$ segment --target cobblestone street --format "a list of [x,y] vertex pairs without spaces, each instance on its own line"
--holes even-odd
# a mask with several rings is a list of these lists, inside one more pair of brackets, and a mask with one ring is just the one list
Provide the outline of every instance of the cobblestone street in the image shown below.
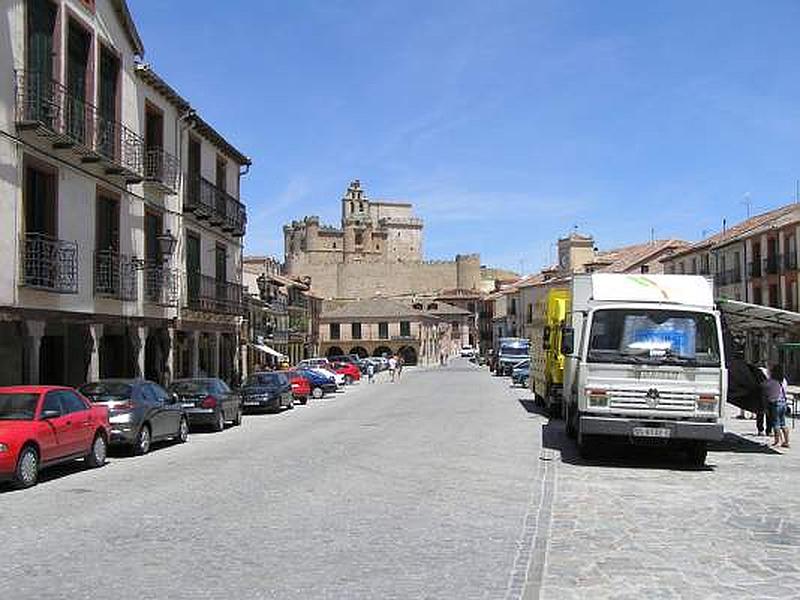
[[[655,450],[614,449],[589,464],[578,459],[559,422],[552,424],[534,410],[529,393],[460,360],[445,369],[410,371],[399,384],[358,385],[349,392],[280,414],[249,416],[242,427],[219,434],[193,434],[187,446],[163,446],[144,458],[116,457],[98,472],[74,466],[54,470],[33,490],[0,493],[0,526],[6,534],[0,555],[0,598],[138,598],[145,589],[152,598],[445,598],[449,599],[590,598],[755,598],[796,596],[800,585],[800,503],[792,474],[799,467],[795,448],[780,454],[761,446],[765,438],[732,436],[712,451],[705,471],[687,470],[679,453],[664,458]],[[732,420],[729,427],[744,433],[754,422]]]

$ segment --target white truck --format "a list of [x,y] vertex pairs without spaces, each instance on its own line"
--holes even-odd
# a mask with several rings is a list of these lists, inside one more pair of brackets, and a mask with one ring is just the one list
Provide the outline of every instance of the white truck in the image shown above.
[[602,437],[624,438],[636,444],[678,445],[687,450],[690,461],[697,465],[705,464],[708,442],[723,439],[722,404],[726,396],[727,375],[720,315],[714,304],[712,281],[702,276],[680,275],[585,274],[573,276],[570,295],[570,309],[562,334],[562,351],[565,356],[564,386],[566,427],[568,435],[576,438],[581,456],[589,456]]

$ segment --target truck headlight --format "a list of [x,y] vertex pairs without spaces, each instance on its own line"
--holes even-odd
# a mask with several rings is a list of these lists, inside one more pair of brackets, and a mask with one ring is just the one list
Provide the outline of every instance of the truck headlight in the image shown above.
[[697,408],[698,412],[716,413],[718,404],[716,396],[703,396],[698,397],[697,404]]
[[608,406],[608,399],[606,391],[601,389],[592,389],[586,388],[586,395],[588,399],[588,403],[589,407],[604,408]]

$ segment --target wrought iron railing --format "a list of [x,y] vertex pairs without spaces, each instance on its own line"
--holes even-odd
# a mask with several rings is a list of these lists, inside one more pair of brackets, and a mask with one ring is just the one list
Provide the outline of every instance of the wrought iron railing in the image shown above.
[[783,271],[793,271],[797,270],[797,256],[796,252],[791,252],[783,255]]
[[763,266],[762,273],[769,275],[777,274],[781,263],[780,256],[776,255],[772,255],[763,259]]
[[65,86],[53,80],[49,75],[34,71],[18,70],[16,74],[16,120],[20,128],[31,127],[40,128],[51,140],[54,147],[59,148],[74,147],[86,162],[97,162],[104,159],[117,167],[120,173],[125,171],[139,178],[143,173],[144,151],[144,139],[140,136],[114,119],[103,114],[92,104],[71,94]]
[[179,293],[179,271],[160,264],[153,263],[145,264],[144,273],[144,297],[147,302],[157,304],[164,306],[176,306]]
[[187,273],[187,285],[186,304],[189,309],[224,314],[238,315],[244,314],[243,293],[244,287],[238,284],[221,280],[197,273]]
[[95,254],[94,277],[94,291],[96,295],[110,297],[129,301],[136,300],[138,296],[137,283],[137,270],[135,265],[128,256],[120,254],[113,250],[97,250]]
[[229,194],[201,176],[186,174],[185,179],[184,210],[193,211],[198,218],[205,219],[236,236],[243,236],[246,228],[246,210],[244,205]]
[[762,268],[761,261],[757,258],[748,264],[748,276],[751,278],[757,278],[762,276]]
[[144,180],[158,183],[174,193],[177,189],[180,170],[180,164],[177,158],[160,147],[147,147],[144,156]]
[[34,288],[60,293],[78,293],[78,247],[77,242],[59,240],[40,233],[26,233],[23,238],[21,246],[22,250],[21,262],[22,270],[21,276],[23,285]]

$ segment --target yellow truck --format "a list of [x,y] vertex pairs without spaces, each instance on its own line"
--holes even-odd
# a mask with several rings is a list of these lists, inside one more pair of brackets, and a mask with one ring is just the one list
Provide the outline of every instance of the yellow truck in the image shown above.
[[564,356],[561,352],[562,329],[570,309],[570,291],[566,289],[551,288],[543,292],[534,303],[534,318],[530,328],[531,344],[531,386],[536,398],[537,404],[544,407],[550,416],[557,417],[561,415],[563,403],[563,394]]

